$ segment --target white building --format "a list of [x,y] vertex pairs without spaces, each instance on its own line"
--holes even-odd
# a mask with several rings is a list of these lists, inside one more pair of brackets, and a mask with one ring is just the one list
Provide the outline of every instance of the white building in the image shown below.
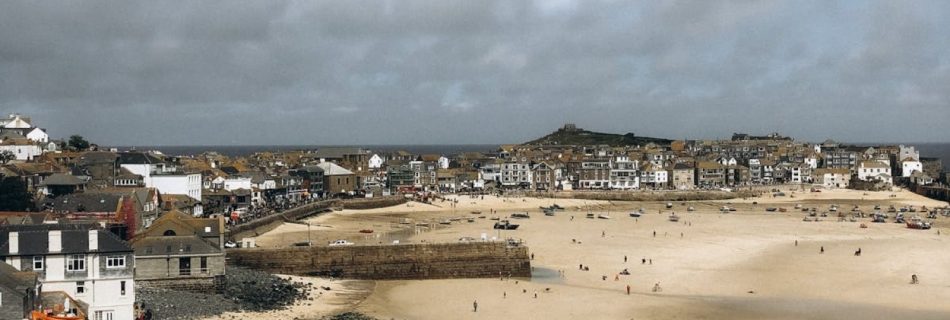
[[507,162],[502,164],[501,163],[500,178],[502,186],[513,187],[526,187],[530,186],[532,180],[530,167],[528,163],[514,162]]
[[610,164],[609,183],[609,187],[612,189],[626,190],[639,188],[640,181],[638,173],[638,162],[635,160],[630,160],[629,157],[623,156],[619,156],[611,160]]
[[146,182],[146,187],[158,189],[161,193],[170,194],[179,194],[186,195],[200,201],[202,196],[202,183],[201,174],[197,173],[192,174],[184,173],[161,173],[161,174],[151,174],[151,183]]
[[910,178],[914,171],[923,172],[922,162],[914,160],[910,160],[913,159],[909,157],[902,162],[901,161],[902,167],[902,173],[901,177]]
[[367,167],[371,169],[377,169],[381,168],[384,163],[384,159],[380,156],[378,154],[374,154],[369,158],[368,162],[368,166]]
[[887,184],[893,184],[890,166],[875,160],[868,160],[864,161],[861,161],[858,168],[858,179],[865,181],[881,181]]
[[17,139],[8,139],[8,141],[0,142],[0,152],[9,152],[13,154],[15,160],[24,161],[31,161],[36,157],[42,155],[43,151],[41,147],[35,144],[29,143],[23,143],[23,140]]
[[133,276],[134,256],[132,248],[113,234],[103,230],[84,230],[62,226],[52,227],[65,230],[52,230],[48,226],[44,228],[25,227],[21,230],[15,229],[7,233],[7,244],[0,248],[0,257],[6,263],[21,271],[29,271],[36,272],[44,292],[60,291],[88,305],[87,314],[90,319],[133,319],[133,307],[135,300],[135,288]]
[[40,128],[33,128],[30,132],[26,134],[26,138],[27,138],[31,141],[38,143],[49,143],[49,137],[45,130]]
[[233,191],[239,189],[248,189],[248,190],[252,189],[252,179],[248,177],[229,177],[224,179],[223,184],[223,189],[230,191]]
[[812,173],[815,179],[815,183],[829,189],[844,188],[848,188],[851,179],[850,170],[840,168],[836,169],[830,168],[823,168],[821,169],[817,169]]
[[117,153],[119,157],[118,161],[121,167],[130,171],[131,173],[142,176],[146,187],[158,189],[162,194],[179,194],[186,195],[200,201],[202,194],[202,186],[203,182],[200,173],[184,173],[176,166],[166,163],[161,159],[149,153],[131,152]]
[[448,169],[450,165],[450,159],[444,156],[440,156],[437,161],[439,169]]
[[501,178],[501,165],[497,163],[485,163],[479,168],[478,175],[478,181],[476,181],[474,187],[477,188],[484,188],[488,182],[499,182]]

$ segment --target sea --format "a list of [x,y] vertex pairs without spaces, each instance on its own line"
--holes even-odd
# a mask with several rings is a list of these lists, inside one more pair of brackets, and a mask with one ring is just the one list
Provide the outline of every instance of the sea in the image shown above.
[[[437,154],[449,156],[465,152],[481,152],[485,153],[497,151],[500,145],[492,144],[447,144],[445,145],[328,145],[323,146],[317,145],[258,145],[236,146],[125,146],[110,147],[121,151],[136,150],[144,151],[156,150],[168,155],[190,156],[200,154],[204,152],[213,151],[226,156],[244,156],[259,152],[270,152],[304,150],[314,150],[329,147],[356,147],[375,152],[384,153],[403,150],[415,154]],[[950,143],[904,143],[904,145],[911,145],[917,148],[921,157],[941,158],[945,171],[950,171]],[[894,145],[892,142],[884,145]],[[875,145],[862,143],[861,145]]]

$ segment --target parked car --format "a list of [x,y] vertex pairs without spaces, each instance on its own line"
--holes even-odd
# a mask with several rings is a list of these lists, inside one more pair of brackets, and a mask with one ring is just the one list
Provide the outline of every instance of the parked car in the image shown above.
[[336,240],[332,242],[329,243],[329,246],[341,246],[354,245],[354,243],[346,240],[340,239],[341,240]]

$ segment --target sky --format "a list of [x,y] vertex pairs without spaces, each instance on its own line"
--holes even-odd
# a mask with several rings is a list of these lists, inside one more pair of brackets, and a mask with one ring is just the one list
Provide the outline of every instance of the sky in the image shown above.
[[54,138],[78,134],[102,145],[489,144],[522,142],[545,135],[568,122],[589,130],[679,139],[729,138],[734,131],[755,134],[777,132],[807,141],[895,142],[950,142],[946,130],[950,112],[950,1],[483,1],[479,0],[385,1],[31,1],[0,0],[0,112],[28,114]]

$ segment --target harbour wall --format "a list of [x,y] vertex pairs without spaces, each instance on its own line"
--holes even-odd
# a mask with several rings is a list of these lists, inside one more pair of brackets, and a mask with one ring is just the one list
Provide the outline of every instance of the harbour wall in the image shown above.
[[528,248],[524,246],[510,246],[503,242],[478,242],[472,243],[418,244],[363,246],[303,247],[268,249],[254,248],[229,250],[227,254],[228,264],[260,270],[273,273],[309,276],[331,276],[340,278],[378,280],[418,279],[481,278],[497,277],[501,274],[517,277],[531,277],[531,270]]
[[741,190],[732,192],[708,190],[682,191],[598,191],[576,190],[574,191],[544,192],[528,192],[524,194],[529,197],[548,198],[579,199],[590,200],[621,201],[697,201],[720,200],[753,197],[762,193],[758,191]]
[[392,206],[401,204],[407,201],[405,197],[399,196],[386,196],[388,197],[367,198],[338,200],[332,200],[318,201],[295,208],[279,213],[264,217],[236,226],[230,228],[228,232],[228,239],[239,241],[246,237],[255,237],[272,230],[286,222],[291,222],[328,212],[335,208],[356,209],[368,209]]

